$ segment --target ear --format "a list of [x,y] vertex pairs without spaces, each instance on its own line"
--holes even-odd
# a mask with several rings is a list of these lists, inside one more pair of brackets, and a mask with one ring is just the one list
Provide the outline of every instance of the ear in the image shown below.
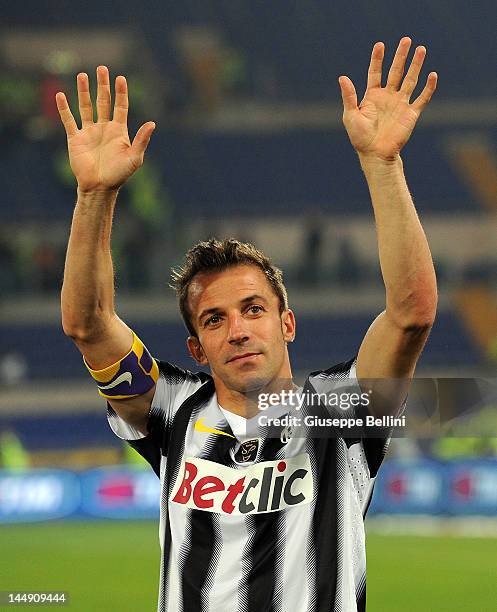
[[202,346],[197,338],[193,336],[189,336],[187,340],[187,346],[190,353],[194,360],[200,365],[208,365],[208,361],[206,357]]
[[284,341],[288,343],[293,341],[295,339],[296,331],[296,322],[294,313],[290,308],[282,312],[281,314],[282,330]]

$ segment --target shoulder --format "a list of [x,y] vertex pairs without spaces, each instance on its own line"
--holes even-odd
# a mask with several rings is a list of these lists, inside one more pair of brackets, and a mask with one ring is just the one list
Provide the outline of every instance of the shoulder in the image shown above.
[[314,371],[309,374],[308,377],[311,381],[315,379],[320,380],[336,380],[356,378],[356,362],[357,358],[356,356],[348,360],[338,363],[326,369]]
[[174,364],[164,361],[156,360],[159,370],[159,376],[163,379],[166,384],[173,385],[180,385],[185,383],[196,384],[202,384],[212,379],[212,378],[208,373],[202,372],[191,372],[190,370],[182,368]]
[[203,372],[192,372],[188,370],[171,363],[157,360],[159,371],[159,378],[156,385],[155,394],[152,401],[151,410],[151,414],[160,413],[167,416],[168,420],[172,418],[179,408],[191,397],[205,390],[206,394],[211,394],[211,388],[213,388],[213,380],[209,373]]

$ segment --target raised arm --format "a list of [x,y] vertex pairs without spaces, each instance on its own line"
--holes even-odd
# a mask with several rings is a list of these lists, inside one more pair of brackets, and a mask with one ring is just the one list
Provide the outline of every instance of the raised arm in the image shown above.
[[[406,183],[400,152],[408,140],[421,113],[429,102],[437,84],[437,73],[431,72],[421,93],[411,104],[410,99],[416,86],[427,51],[421,46],[416,48],[412,62],[404,78],[404,69],[412,40],[406,37],[400,41],[384,88],[381,83],[384,46],[381,42],[374,44],[365,95],[358,107],[355,88],[351,80],[343,75],[339,79],[344,107],[344,123],[352,144],[356,150],[369,187],[375,218],[381,270],[386,290],[386,309],[375,319],[362,342],[357,359],[357,375],[367,388],[371,385],[371,379],[410,379],[434,321],[437,301],[436,277],[428,244]],[[378,413],[393,413],[398,407],[398,402],[394,401],[376,408]]]
[[[144,123],[130,144],[127,126],[128,100],[126,79],[122,76],[116,77],[114,112],[111,120],[111,98],[109,72],[105,66],[98,66],[97,71],[97,119],[95,123],[87,73],[79,73],[77,79],[79,107],[82,126],[78,128],[64,93],[57,93],[56,102],[67,137],[70,164],[77,181],[78,193],[67,251],[61,300],[62,323],[65,334],[71,337],[93,370],[101,370],[117,362],[129,352],[133,343],[133,333],[116,314],[114,308],[114,279],[110,245],[112,220],[119,188],[142,165],[146,149],[155,126],[153,122]],[[111,401],[113,408],[134,427],[144,432],[153,389],[146,394],[132,399]]]

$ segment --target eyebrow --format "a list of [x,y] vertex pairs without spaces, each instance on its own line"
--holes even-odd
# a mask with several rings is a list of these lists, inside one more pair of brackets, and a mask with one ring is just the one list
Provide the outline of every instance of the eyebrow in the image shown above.
[[[267,304],[268,300],[263,296],[258,294],[254,294],[242,299],[239,303],[242,306],[255,301],[261,301]],[[207,309],[203,310],[197,319],[200,321],[206,316],[210,314],[214,314],[220,312],[222,309],[219,307],[214,307]]]

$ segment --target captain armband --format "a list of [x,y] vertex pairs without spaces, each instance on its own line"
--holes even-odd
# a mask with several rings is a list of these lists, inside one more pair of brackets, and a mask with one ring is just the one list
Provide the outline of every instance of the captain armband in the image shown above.
[[133,331],[133,343],[130,351],[120,360],[114,364],[100,370],[94,370],[90,368],[83,356],[83,360],[92,377],[97,383],[100,395],[109,399],[125,399],[144,394],[152,388],[159,378],[159,370],[156,362],[142,342]]

